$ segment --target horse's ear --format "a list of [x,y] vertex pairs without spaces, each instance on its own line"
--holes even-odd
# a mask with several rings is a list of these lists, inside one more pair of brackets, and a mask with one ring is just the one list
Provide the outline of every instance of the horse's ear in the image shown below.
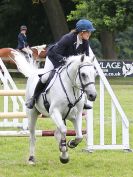
[[84,53],[81,57],[81,62],[83,62],[85,57]]

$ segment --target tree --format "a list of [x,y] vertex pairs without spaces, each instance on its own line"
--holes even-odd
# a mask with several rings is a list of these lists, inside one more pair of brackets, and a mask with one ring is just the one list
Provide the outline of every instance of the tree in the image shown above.
[[125,30],[128,26],[132,24],[133,12],[132,13],[133,5],[133,1],[129,0],[102,0],[75,0],[73,1],[77,3],[75,11],[71,11],[70,15],[68,16],[68,20],[73,20],[81,18],[86,18],[91,20],[94,24],[98,32],[102,47],[103,58],[108,59],[112,59],[117,58],[115,40],[117,32]]
[[43,5],[48,18],[52,33],[55,40],[59,39],[62,35],[68,32],[68,28],[64,14],[63,10],[59,1],[60,0],[53,0],[55,1],[51,0],[41,0],[41,1]]
[[132,43],[133,39],[132,41],[133,37],[133,27],[128,27],[126,31],[125,30],[123,34],[123,32],[119,32],[119,33],[116,39],[116,43],[118,47],[117,48],[119,55],[118,54],[118,59],[127,59],[125,60],[129,59],[133,59],[133,41]]
[[51,32],[47,17],[43,7],[41,3],[36,4],[32,4],[32,1],[22,0],[0,0],[0,22],[1,20],[0,27],[0,47],[9,47],[16,48],[17,46],[17,37],[19,32],[20,26],[24,24],[28,27],[27,35],[28,37],[28,41],[30,45],[31,46],[45,44],[43,43],[48,44],[52,41],[53,41],[53,37],[51,34]]

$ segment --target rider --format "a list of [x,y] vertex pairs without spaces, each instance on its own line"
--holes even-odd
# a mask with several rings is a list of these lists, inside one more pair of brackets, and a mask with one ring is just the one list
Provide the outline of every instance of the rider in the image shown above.
[[17,49],[18,49],[23,52],[27,54],[29,54],[27,55],[31,57],[32,56],[32,52],[30,48],[29,47],[27,40],[26,31],[27,33],[27,27],[24,25],[23,24],[20,28],[20,32],[18,36],[18,44]]
[[[47,52],[47,56],[44,68],[44,72],[46,73],[50,71],[55,68],[57,68],[62,65],[64,65],[67,58],[68,57],[73,55],[86,54],[88,57],[89,55],[89,43],[88,41],[91,35],[91,32],[95,31],[95,29],[90,21],[85,19],[80,19],[76,24],[76,29],[67,34],[66,34],[55,44],[50,46]],[[31,99],[27,101],[26,106],[30,109],[32,109],[35,103],[35,101],[38,97],[45,86],[46,81],[48,78],[48,74],[44,74],[39,80],[37,84],[35,89],[34,94],[31,98]],[[90,109],[93,108],[89,105],[85,104],[84,107],[84,109]]]

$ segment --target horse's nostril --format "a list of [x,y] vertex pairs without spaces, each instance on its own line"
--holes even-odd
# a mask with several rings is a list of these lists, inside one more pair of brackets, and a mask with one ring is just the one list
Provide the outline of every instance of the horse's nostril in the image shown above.
[[92,94],[88,95],[91,97],[89,98],[93,98],[93,95]]
[[89,94],[89,100],[91,101],[95,101],[96,97],[97,96],[93,94]]

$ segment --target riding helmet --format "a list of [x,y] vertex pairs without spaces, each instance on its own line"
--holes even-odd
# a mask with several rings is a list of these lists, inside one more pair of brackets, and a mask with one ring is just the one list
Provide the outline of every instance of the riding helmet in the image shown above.
[[77,32],[81,32],[86,31],[92,32],[96,30],[93,26],[92,22],[88,20],[84,19],[79,20],[76,24],[76,28]]
[[27,30],[27,27],[24,25],[23,24],[20,28],[20,31],[25,30]]

